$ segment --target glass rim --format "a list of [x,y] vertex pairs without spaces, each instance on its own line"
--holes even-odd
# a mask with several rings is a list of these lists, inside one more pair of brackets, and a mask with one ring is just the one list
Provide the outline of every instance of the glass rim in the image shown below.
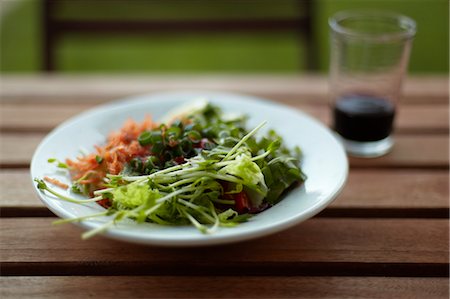
[[[416,30],[416,23],[411,17],[388,11],[372,10],[374,11],[341,11],[329,18],[328,22],[330,27],[334,32],[350,37],[375,41],[389,41],[403,39],[409,39],[415,36]],[[342,21],[351,19],[358,20],[366,20],[370,19],[382,21],[390,21],[398,24],[399,31],[393,32],[387,32],[373,33],[363,32],[349,28],[341,24]]]

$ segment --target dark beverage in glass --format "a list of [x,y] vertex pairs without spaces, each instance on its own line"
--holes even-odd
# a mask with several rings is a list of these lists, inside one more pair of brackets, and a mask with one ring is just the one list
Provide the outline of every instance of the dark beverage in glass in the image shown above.
[[333,126],[347,152],[352,155],[363,157],[377,157],[385,154],[390,151],[394,143],[392,135],[394,119],[401,91],[401,86],[407,67],[412,41],[416,31],[414,20],[407,17],[390,12],[374,11],[349,11],[338,13],[329,19],[330,31],[330,95],[333,118]]
[[391,134],[393,126],[393,122],[395,114],[395,107],[391,101],[381,98],[363,95],[348,95],[337,100],[334,107],[334,128],[344,139],[362,142],[370,142],[382,140],[386,138]]

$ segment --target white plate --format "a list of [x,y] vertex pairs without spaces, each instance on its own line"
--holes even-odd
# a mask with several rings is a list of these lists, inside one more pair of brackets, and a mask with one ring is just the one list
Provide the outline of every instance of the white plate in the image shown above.
[[[171,246],[195,246],[228,243],[255,238],[281,231],[313,216],[329,205],[342,189],[348,175],[348,161],[343,148],[330,130],[313,118],[292,108],[253,97],[235,94],[212,92],[174,92],[142,96],[101,106],[81,114],[63,123],[49,134],[38,147],[33,157],[31,165],[31,178],[41,178],[47,175],[70,184],[68,174],[57,170],[54,165],[47,163],[48,158],[57,158],[64,161],[67,157],[74,158],[79,154],[80,148],[90,151],[94,150],[94,145],[104,143],[109,132],[119,129],[129,117],[141,122],[149,113],[156,121],[171,109],[181,104],[204,96],[227,112],[241,112],[249,115],[248,127],[249,129],[267,119],[267,124],[263,131],[273,128],[282,136],[289,147],[299,145],[305,157],[301,167],[308,178],[303,185],[292,190],[281,202],[269,209],[253,217],[249,221],[232,228],[221,228],[213,234],[204,235],[195,228],[188,226],[165,226],[153,224],[136,224],[131,221],[119,223],[104,233],[107,237],[138,243]],[[102,211],[101,207],[94,203],[83,205],[62,201],[42,193],[34,186],[44,204],[57,215],[63,218],[79,217]],[[87,229],[96,228],[108,219],[104,218],[98,220],[84,221],[78,224]]]

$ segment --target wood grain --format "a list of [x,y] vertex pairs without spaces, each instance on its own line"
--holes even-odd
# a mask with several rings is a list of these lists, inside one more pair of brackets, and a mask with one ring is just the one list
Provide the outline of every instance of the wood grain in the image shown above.
[[234,277],[214,277],[200,276],[192,277],[158,276],[136,276],[124,277],[112,276],[90,277],[70,276],[51,277],[47,276],[39,277],[5,277],[0,280],[0,296],[5,299],[10,298],[114,298],[137,298],[299,298],[395,298],[399,299],[448,298],[448,282],[447,278],[359,277],[297,277],[255,276],[243,277],[238,275]]
[[241,243],[212,247],[190,248],[169,248],[131,244],[98,236],[86,241],[80,239],[81,229],[71,224],[55,226],[50,223],[55,219],[39,200],[32,186],[29,171],[30,159],[36,147],[48,131],[67,119],[98,104],[139,94],[185,89],[228,91],[249,94],[274,100],[303,111],[330,125],[326,77],[322,75],[294,76],[272,75],[207,75],[195,76],[154,74],[149,76],[58,75],[42,76],[1,76],[0,102],[0,265],[1,269],[0,298],[148,298],[404,298],[448,298],[449,252],[448,200],[449,192],[449,157],[448,76],[413,77],[407,79],[396,119],[395,146],[392,152],[382,158],[370,159],[349,158],[351,167],[348,182],[340,196],[320,215],[277,234]]
[[298,267],[303,263],[351,263],[352,267],[357,267],[355,263],[377,264],[390,263],[395,265],[409,263],[413,265],[426,264],[448,264],[448,221],[444,219],[354,219],[314,218],[285,231],[266,237],[243,243],[213,247],[191,248],[163,248],[130,244],[112,240],[99,236],[86,241],[80,239],[81,230],[72,224],[53,226],[51,218],[0,218],[1,227],[0,258],[3,267],[9,263],[16,267],[45,267],[45,263],[58,270],[57,264],[61,263],[59,270],[70,271],[69,267],[90,267],[95,268],[98,264],[116,269],[141,270],[149,271],[166,269],[177,272],[206,269],[217,271],[220,267],[242,269],[253,271],[280,267],[294,271],[301,271]]
[[[244,75],[240,74],[218,75],[211,74],[205,75],[178,75],[157,74],[153,75],[124,75],[116,76],[94,75],[62,75],[18,76],[10,75],[1,77],[2,85],[0,93],[3,102],[14,102],[31,103],[37,100],[41,102],[55,103],[67,100],[73,102],[93,102],[99,103],[130,96],[163,91],[184,90],[213,90],[245,93],[276,100],[294,99],[306,102],[315,102],[319,101],[325,103],[328,99],[328,86],[327,77],[322,74],[314,75]],[[402,101],[410,103],[448,103],[448,76],[416,76],[405,79]]]
[[[434,209],[449,209],[449,175],[447,170],[398,170],[394,171],[381,169],[376,170],[356,169],[350,172],[348,181],[342,193],[329,208],[354,209],[366,208],[371,209],[409,209],[413,208]],[[47,209],[38,198],[32,186],[30,174],[28,169],[5,169],[0,171],[0,207],[5,213],[5,208],[35,209],[40,208],[45,210]]]
[[5,167],[28,167],[31,161],[32,156],[35,150],[39,144],[45,136],[45,134],[39,133],[0,133],[0,166],[4,168]]
[[[31,132],[36,131],[45,132],[49,131],[64,121],[95,106],[95,105],[87,103],[74,103],[44,104],[40,103],[26,104],[2,104],[0,127],[3,131]],[[396,129],[397,133],[405,133],[424,132],[436,134],[437,133],[448,133],[449,128],[448,113],[448,104],[416,104],[412,105],[400,105],[399,112],[396,122]],[[314,104],[303,103],[297,100],[285,100],[284,103],[310,115],[315,117],[325,124],[330,125],[331,112],[328,105],[324,104]]]
[[395,138],[395,144],[393,150],[388,154],[378,158],[370,159],[350,157],[349,161],[351,167],[382,167],[413,168],[417,167],[440,168],[448,169],[449,163],[449,149],[448,136],[438,135],[411,135],[406,136],[398,135],[393,137]]
[[[416,167],[439,168],[443,168],[447,169],[449,164],[449,139],[448,135],[432,135],[424,134],[422,135],[399,135],[395,136],[396,143],[392,152],[387,155],[380,158],[372,159],[363,159],[353,158],[349,160],[352,167],[405,167],[412,168]],[[28,167],[32,156],[36,148],[45,135],[44,133],[9,133],[1,132],[0,137],[1,141],[0,146],[0,165],[2,168],[15,167]]]
[[349,208],[447,208],[449,204],[448,200],[449,192],[449,179],[448,171],[400,170],[389,170],[355,169],[350,171],[348,180],[341,194],[330,207]]

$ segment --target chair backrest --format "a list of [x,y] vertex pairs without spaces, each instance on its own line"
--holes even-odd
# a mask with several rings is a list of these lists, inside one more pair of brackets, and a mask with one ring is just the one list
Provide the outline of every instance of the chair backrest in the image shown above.
[[[297,0],[297,8],[303,12],[300,16],[284,18],[258,18],[240,19],[232,18],[226,19],[172,20],[156,20],[151,19],[139,20],[122,20],[118,19],[110,20],[100,20],[90,19],[86,20],[70,18],[68,21],[57,17],[55,11],[59,0],[43,0],[43,28],[44,38],[42,55],[43,61],[42,69],[49,72],[58,70],[58,64],[56,54],[59,39],[66,34],[75,33],[79,34],[88,33],[112,33],[117,34],[140,33],[163,33],[167,34],[183,32],[203,32],[207,33],[240,32],[247,32],[292,31],[296,32],[300,43],[304,41],[304,55],[302,59],[307,70],[317,70],[317,58],[315,54],[315,44],[312,27],[313,5],[313,0]],[[115,0],[101,0],[102,5],[114,5]],[[253,0],[251,4],[257,6],[259,1]],[[277,1],[273,1],[273,5],[277,5]],[[238,5],[240,1],[234,3]],[[75,1],[70,4],[74,5]]]

